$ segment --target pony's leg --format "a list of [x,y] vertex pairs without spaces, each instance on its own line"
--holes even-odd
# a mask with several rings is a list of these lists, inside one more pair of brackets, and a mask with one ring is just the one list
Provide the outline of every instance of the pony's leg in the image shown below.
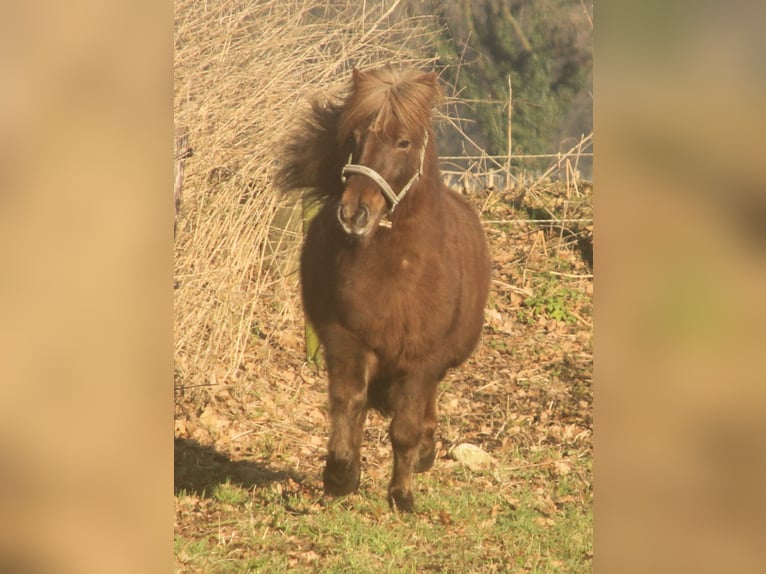
[[324,489],[327,494],[338,496],[346,495],[358,489],[361,471],[360,462],[360,450],[367,410],[367,390],[370,374],[370,368],[366,353],[354,345],[347,344],[328,352],[329,396],[330,437],[328,444],[328,455],[323,475]]
[[432,467],[435,460],[435,433],[437,425],[437,412],[436,407],[437,389],[437,385],[434,383],[427,397],[423,421],[423,432],[420,441],[418,451],[418,460],[415,469],[415,473],[421,473],[427,471]]
[[436,385],[427,379],[412,376],[392,391],[393,405],[393,417],[390,428],[390,433],[394,454],[394,466],[392,479],[389,487],[388,498],[391,507],[408,512],[414,510],[414,496],[412,490],[412,475],[419,468],[421,443],[427,432],[424,422],[424,415],[430,395],[430,387]]

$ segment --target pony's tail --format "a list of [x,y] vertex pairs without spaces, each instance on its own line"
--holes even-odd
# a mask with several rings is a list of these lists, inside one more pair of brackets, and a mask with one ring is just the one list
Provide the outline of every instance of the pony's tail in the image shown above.
[[313,100],[309,110],[288,134],[282,147],[279,159],[279,165],[275,174],[275,181],[277,189],[284,193],[295,191],[307,191],[321,202],[332,196],[342,193],[341,170],[348,157],[339,141],[338,130],[339,118],[343,108],[341,103]]

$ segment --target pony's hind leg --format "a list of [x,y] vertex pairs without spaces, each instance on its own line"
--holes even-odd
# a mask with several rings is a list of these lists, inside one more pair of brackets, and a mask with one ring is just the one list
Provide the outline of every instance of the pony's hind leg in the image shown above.
[[328,495],[341,496],[355,491],[359,488],[361,470],[360,463],[360,450],[367,410],[367,392],[369,377],[369,362],[364,352],[344,345],[339,354],[328,349],[329,399],[330,434],[327,459],[323,475],[324,490]]

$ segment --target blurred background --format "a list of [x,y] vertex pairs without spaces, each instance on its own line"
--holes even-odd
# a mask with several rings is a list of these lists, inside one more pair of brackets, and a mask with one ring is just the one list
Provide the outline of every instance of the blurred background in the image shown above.
[[[425,3],[354,3],[355,17],[326,22],[344,7],[293,2],[220,3],[215,23],[231,31],[230,42],[217,41],[202,12],[212,3],[99,2],[82,0],[74,5],[54,2],[19,3],[0,6],[0,229],[2,262],[0,445],[2,449],[0,570],[11,572],[146,572],[172,569],[172,379],[185,374],[184,355],[205,361],[219,349],[230,349],[220,376],[238,362],[237,336],[197,346],[181,336],[186,321],[214,334],[215,321],[184,313],[182,296],[171,293],[180,250],[187,253],[198,204],[215,207],[216,190],[268,189],[268,170],[257,167],[278,148],[277,130],[318,86],[339,87],[351,66],[393,59],[429,68],[446,58],[441,77],[474,104],[445,105],[444,113],[487,154],[481,155],[464,136],[455,136],[450,153],[476,154],[479,167],[503,171],[486,157],[507,153],[507,101],[512,101],[512,153],[556,153],[560,142],[588,133],[589,50],[577,33],[562,34],[569,46],[550,46],[532,23],[541,15],[565,28],[585,16],[579,3],[457,2],[431,8]],[[765,314],[763,116],[766,87],[763,2],[741,1],[599,3],[594,84],[598,240],[595,266],[595,572],[763,572],[765,410],[763,361]],[[197,181],[197,195],[184,194],[176,241],[171,230],[174,125],[189,128],[189,145],[197,155],[204,136],[206,169],[187,162],[185,190]],[[411,31],[407,25],[373,26],[395,4],[402,10],[429,21],[429,32]],[[521,122],[545,105],[556,126]],[[292,61],[314,62],[310,72],[288,79]],[[286,32],[296,20],[312,23],[299,39]],[[502,34],[494,14],[507,8],[513,18]],[[220,120],[215,107],[227,99],[239,104]],[[220,215],[220,226],[252,228],[230,215]],[[268,245],[262,238],[242,234],[239,244]],[[518,65],[487,64],[503,52]],[[232,326],[253,311],[242,302]],[[478,62],[464,83],[462,62]],[[508,184],[518,183],[525,165],[518,164]],[[244,40],[258,37],[258,50],[243,49]],[[215,257],[221,244],[199,245]]]

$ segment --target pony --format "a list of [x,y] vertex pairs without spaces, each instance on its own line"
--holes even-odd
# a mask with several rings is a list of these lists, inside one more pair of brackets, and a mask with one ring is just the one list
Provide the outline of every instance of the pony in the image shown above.
[[437,420],[437,386],[448,370],[463,363],[477,346],[482,330],[490,277],[488,246],[478,214],[461,196],[442,184],[430,112],[441,94],[437,74],[387,67],[362,71],[354,69],[346,95],[322,103],[317,99],[288,139],[276,180],[282,190],[308,190],[319,203],[318,212],[308,226],[301,254],[300,273],[303,308],[324,349],[328,380],[330,434],[323,476],[324,493],[337,497],[357,491],[361,476],[360,451],[367,412],[372,408],[391,418],[389,434],[395,456],[387,499],[392,509],[409,512],[414,510],[413,475],[430,469],[434,463]]

